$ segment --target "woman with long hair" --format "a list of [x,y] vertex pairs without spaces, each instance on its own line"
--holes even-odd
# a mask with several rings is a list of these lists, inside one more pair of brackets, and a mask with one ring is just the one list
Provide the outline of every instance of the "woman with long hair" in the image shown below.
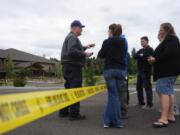
[[162,112],[160,117],[157,121],[153,123],[154,127],[155,127],[159,128],[168,126],[168,123],[175,122],[174,111],[174,90],[173,86],[177,78],[180,73],[180,43],[178,37],[177,37],[173,27],[170,23],[165,23],[161,24],[158,36],[160,43],[157,47],[154,53],[154,56],[149,57],[148,61],[152,64],[154,65],[154,79],[156,82],[156,90],[160,98],[160,103]]
[[104,40],[102,47],[98,54],[98,57],[104,59],[104,77],[106,81],[108,92],[108,100],[103,119],[104,121],[104,128],[114,127],[118,128],[122,128],[123,127],[123,123],[121,113],[121,109],[119,95],[122,91],[126,75],[126,61],[125,63],[126,51],[127,47],[124,38],[121,38],[122,30],[121,25],[117,24],[112,24],[109,26],[108,35],[109,35],[108,39]]

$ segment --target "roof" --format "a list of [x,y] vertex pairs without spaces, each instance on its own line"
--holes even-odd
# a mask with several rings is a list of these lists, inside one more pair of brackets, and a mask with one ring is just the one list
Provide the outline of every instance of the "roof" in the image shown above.
[[5,50],[0,49],[0,58],[5,58],[6,57],[6,53]]
[[26,68],[34,65],[39,66],[37,67],[42,68],[44,67],[40,64],[33,62],[24,62],[14,65],[17,67],[22,67]]
[[33,64],[30,62],[23,62],[15,65],[17,66],[15,67],[26,67],[24,68],[31,66]]
[[54,64],[54,62],[43,57],[35,55],[25,52],[11,48],[12,49],[8,49],[4,50],[0,49],[0,58],[6,58],[8,54],[10,55],[12,60],[20,61],[33,62],[37,62],[50,64]]

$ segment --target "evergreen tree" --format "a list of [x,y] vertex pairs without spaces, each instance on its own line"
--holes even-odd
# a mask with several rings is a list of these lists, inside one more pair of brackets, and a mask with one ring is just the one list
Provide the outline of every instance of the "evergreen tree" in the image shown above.
[[60,63],[58,62],[56,62],[55,65],[55,76],[59,78],[63,77],[62,76],[62,67]]
[[6,79],[12,79],[13,77],[13,72],[14,66],[11,58],[9,54],[8,55],[5,61],[5,69],[6,75]]
[[130,64],[130,68],[129,66],[130,70],[129,68],[129,74],[136,74],[137,72],[137,61],[138,60],[134,59],[134,55],[136,54],[136,50],[134,47],[131,52],[130,61],[129,60]]
[[96,81],[95,77],[94,68],[95,64],[93,63],[93,59],[89,58],[86,60],[86,61],[84,69],[84,73],[85,83],[86,86],[90,86],[95,85]]

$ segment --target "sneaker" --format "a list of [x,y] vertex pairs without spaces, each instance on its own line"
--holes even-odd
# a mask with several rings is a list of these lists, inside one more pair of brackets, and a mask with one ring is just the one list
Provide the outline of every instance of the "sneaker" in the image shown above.
[[105,128],[109,128],[111,126],[106,125],[102,126]]
[[180,114],[179,110],[177,109],[178,110],[174,111],[174,115],[177,116],[179,116]]
[[75,116],[71,116],[70,115],[69,120],[82,120],[86,119],[86,116],[82,115],[78,114],[80,115],[73,117]]

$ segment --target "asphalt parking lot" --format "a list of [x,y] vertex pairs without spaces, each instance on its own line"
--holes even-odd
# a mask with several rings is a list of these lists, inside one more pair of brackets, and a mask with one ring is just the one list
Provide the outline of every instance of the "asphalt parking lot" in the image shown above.
[[[58,113],[56,112],[38,120],[23,126],[12,131],[6,134],[7,135],[93,135],[130,135],[179,135],[180,129],[180,116],[176,118],[176,122],[175,124],[171,124],[166,128],[158,129],[154,129],[152,126],[153,121],[157,120],[159,116],[158,109],[159,107],[158,98],[155,92],[154,93],[154,109],[147,111],[146,111],[134,106],[137,102],[136,93],[134,89],[135,88],[132,88],[131,93],[131,97],[130,104],[128,108],[129,112],[128,114],[129,118],[125,121],[125,127],[121,129],[117,129],[113,128],[105,129],[103,128],[102,117],[103,113],[106,103],[106,92],[97,95],[81,102],[81,113],[87,116],[87,119],[82,121],[71,121],[67,119],[69,118],[58,118]],[[178,88],[176,92],[177,96],[178,103],[180,106],[180,92]]]

